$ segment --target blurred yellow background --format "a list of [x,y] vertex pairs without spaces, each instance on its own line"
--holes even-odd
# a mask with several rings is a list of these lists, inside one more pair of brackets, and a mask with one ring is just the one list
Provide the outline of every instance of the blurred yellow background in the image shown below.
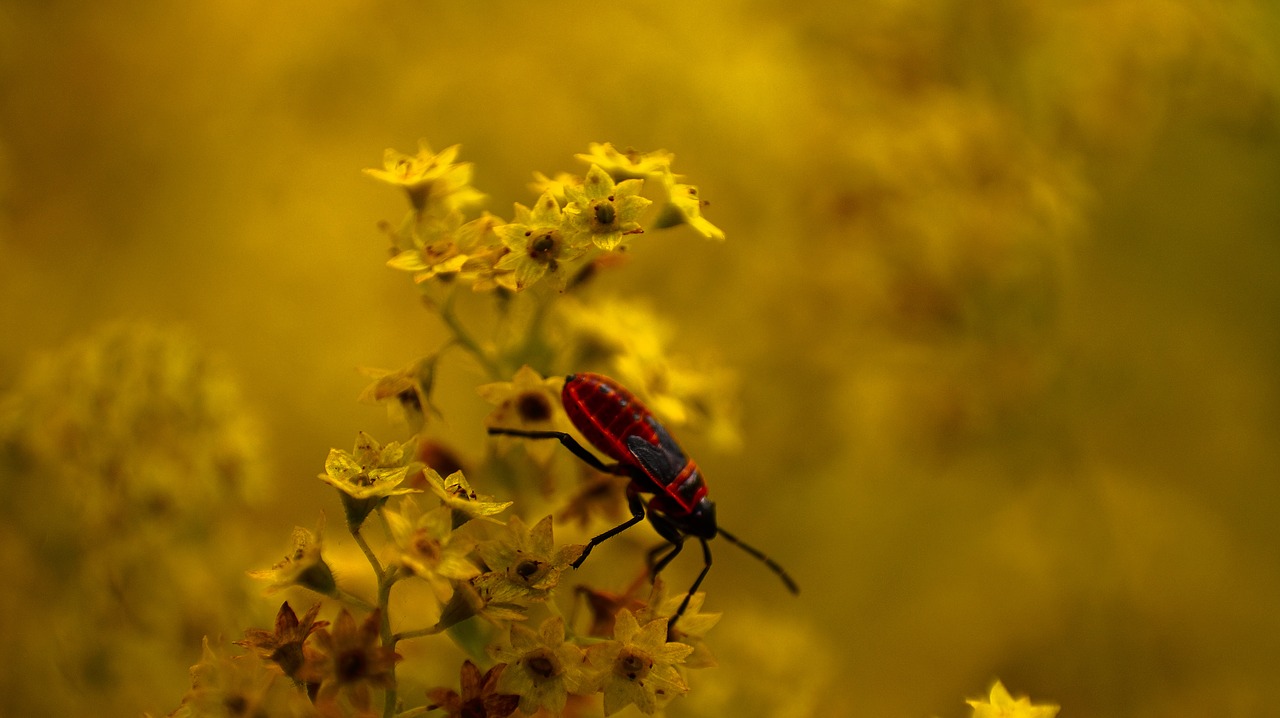
[[[214,568],[177,561],[183,572],[219,571],[231,582],[277,558],[293,525],[312,526],[321,506],[336,520],[337,505],[315,480],[329,447],[349,447],[357,430],[395,437],[381,407],[357,404],[363,366],[400,367],[435,348],[444,335],[403,274],[387,269],[378,220],[400,217],[403,198],[358,172],[380,164],[383,149],[460,143],[493,212],[509,217],[511,201],[531,202],[530,171],[582,170],[571,158],[591,141],[674,152],[730,239],[718,245],[681,230],[639,238],[614,290],[643,300],[672,323],[685,353],[729,365],[741,379],[743,448],[734,455],[690,439],[726,526],[781,560],[803,587],[792,599],[749,557],[719,547],[707,607],[726,616],[711,638],[723,666],[701,674],[670,715],[961,717],[997,676],[1015,693],[1063,705],[1063,716],[1270,716],[1280,702],[1280,524],[1273,515],[1280,495],[1280,254],[1279,9],[1263,0],[1142,0],[946,2],[332,3],[3,2],[0,6],[0,388],[8,392],[35,356],[121,320],[177,327],[220,360],[260,423],[271,501],[208,519],[233,539]],[[65,668],[38,668],[77,636],[24,638],[2,658],[4,715],[166,713],[180,700],[203,633],[239,637],[211,611],[163,653],[129,652],[150,667],[93,680]],[[441,370],[447,431],[465,454],[482,450],[476,368],[460,361]],[[94,593],[95,586],[6,582],[0,607],[7,633],[32,630],[30,591]],[[38,541],[29,528],[4,531],[6,565],[22,566],[20,541]],[[693,577],[697,560],[680,560],[672,585]]]

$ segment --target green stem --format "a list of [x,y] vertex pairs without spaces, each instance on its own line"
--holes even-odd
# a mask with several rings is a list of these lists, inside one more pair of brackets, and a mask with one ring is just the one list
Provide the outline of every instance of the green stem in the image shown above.
[[457,344],[470,352],[495,381],[502,378],[502,373],[497,365],[489,355],[470,334],[459,320],[454,312],[454,304],[457,294],[456,288],[450,292],[440,308],[440,317],[453,334]]
[[393,640],[398,641],[439,634],[444,630],[438,623],[436,625],[426,628],[402,632],[393,635]]
[[[399,578],[398,572],[394,567],[379,577],[378,606],[381,611],[381,619],[380,632],[383,646],[393,651],[397,640],[391,630],[389,611],[390,593],[392,587]],[[398,695],[395,665],[393,662],[390,668],[390,683],[384,694],[384,718],[394,718]]]
[[369,545],[358,528],[351,530],[352,535],[370,563],[373,569],[380,586],[383,582],[385,574],[384,569]]
[[350,604],[366,612],[372,612],[377,607],[365,600],[338,587],[332,597],[341,601]]

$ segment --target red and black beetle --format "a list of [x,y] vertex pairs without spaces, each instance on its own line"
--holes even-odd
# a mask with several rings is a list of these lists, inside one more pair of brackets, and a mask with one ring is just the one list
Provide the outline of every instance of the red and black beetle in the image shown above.
[[[627,495],[632,518],[590,540],[582,554],[571,565],[577,569],[596,546],[646,518],[645,504],[640,494],[650,494],[648,517],[655,530],[668,542],[650,550],[647,559],[651,577],[655,577],[679,554],[688,535],[698,539],[702,547],[705,565],[670,622],[673,627],[709,571],[712,561],[708,540],[721,535],[767,565],[794,594],[799,589],[789,575],[771,559],[718,526],[714,503],[708,499],[706,486],[699,469],[650,411],[629,391],[608,377],[587,372],[567,375],[560,398],[572,423],[589,443],[617,463],[606,464],[566,432],[489,428],[489,433],[537,439],[556,439],[595,470],[630,478]],[[669,552],[657,558],[665,548]]]

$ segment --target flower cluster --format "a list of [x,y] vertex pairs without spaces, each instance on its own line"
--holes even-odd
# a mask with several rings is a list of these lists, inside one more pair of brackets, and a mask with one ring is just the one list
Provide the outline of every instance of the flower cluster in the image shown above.
[[[702,200],[693,186],[679,182],[680,177],[671,171],[672,154],[665,152],[620,152],[607,143],[591,145],[589,153],[577,156],[590,166],[582,177],[561,172],[554,180],[536,172],[533,187],[540,193],[532,207],[516,202],[510,222],[484,211],[470,219],[467,213],[484,196],[471,186],[471,165],[456,162],[457,145],[435,154],[424,140],[416,156],[387,150],[384,169],[366,169],[368,175],[405,189],[412,208],[398,226],[385,225],[392,245],[391,267],[412,273],[415,283],[465,281],[478,291],[506,290],[522,292],[546,278],[563,292],[573,275],[600,254],[620,251],[631,238],[647,231],[686,224],[703,237],[723,239],[725,234],[701,215]],[[648,182],[661,202],[654,218],[646,221],[647,211],[656,201],[642,195]]]
[[[703,612],[705,593],[670,593],[642,555],[635,556],[636,579],[626,589],[579,585],[566,590],[566,580],[588,547],[582,543],[556,541],[554,514],[570,519],[580,531],[594,525],[617,525],[627,478],[589,474],[576,492],[564,495],[555,491],[558,443],[530,441],[573,429],[560,399],[563,373],[598,370],[618,376],[671,425],[721,436],[732,434],[731,385],[723,371],[694,369],[669,355],[675,333],[658,317],[634,302],[590,295],[582,272],[649,229],[686,225],[703,236],[722,240],[725,234],[703,217],[699,191],[671,171],[671,153],[620,151],[608,144],[590,145],[585,176],[535,174],[538,197],[531,208],[517,203],[511,222],[476,210],[483,196],[471,186],[471,166],[456,161],[457,146],[435,154],[424,141],[416,156],[387,151],[385,168],[367,173],[404,190],[411,208],[403,222],[389,230],[394,252],[389,266],[412,272],[449,334],[440,349],[397,370],[365,370],[373,380],[360,399],[384,403],[411,428],[407,439],[383,442],[359,431],[352,449],[330,449],[318,480],[336,492],[356,555],[354,568],[319,527],[295,529],[290,553],[269,568],[248,572],[268,590],[321,596],[300,618],[287,601],[277,609],[273,629],[249,628],[237,643],[246,654],[231,657],[208,645],[176,716],[243,715],[350,717],[420,715],[436,711],[450,718],[582,714],[596,706],[607,716],[629,707],[652,715],[691,690],[691,671],[718,665],[706,638],[721,614]],[[487,377],[474,392],[494,407],[474,433],[483,437],[485,428],[526,433],[491,438],[482,457],[463,459],[435,418],[445,414],[434,395],[440,363],[453,351],[463,351]],[[459,676],[459,684],[410,693],[397,673],[431,660]],[[476,311],[455,312],[459,285],[490,295],[497,316],[485,335],[474,328]],[[544,279],[574,294],[527,291]],[[429,651],[401,648],[405,641],[432,641]],[[646,187],[656,187],[656,200],[643,196]],[[992,690],[992,705],[1008,702]]]

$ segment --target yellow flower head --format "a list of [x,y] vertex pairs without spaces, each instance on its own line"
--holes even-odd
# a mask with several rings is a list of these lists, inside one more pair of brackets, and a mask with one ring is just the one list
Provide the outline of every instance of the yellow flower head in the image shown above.
[[[690,668],[714,667],[718,664],[704,641],[706,634],[720,621],[722,613],[701,613],[706,596],[705,592],[698,592],[693,595],[679,620],[668,630],[668,638],[692,646],[693,651],[683,665]],[[685,598],[685,594],[668,595],[667,584],[659,578],[655,580],[648,603],[635,614],[638,621],[647,622],[660,619],[670,621]]]
[[652,620],[641,627],[630,610],[622,609],[616,617],[614,640],[593,645],[587,650],[588,660],[595,673],[589,686],[604,693],[604,714],[609,715],[632,703],[643,713],[652,714],[672,698],[687,692],[687,685],[676,669],[693,650],[690,645],[667,642],[667,621],[663,619]]
[[726,235],[723,231],[702,216],[701,208],[709,203],[700,197],[696,186],[677,182],[677,175],[667,171],[661,174],[661,178],[668,195],[668,200],[654,223],[654,227],[663,228],[686,224],[703,237],[723,241]]
[[510,626],[508,639],[504,644],[491,647],[489,652],[494,659],[509,664],[497,686],[502,692],[520,696],[520,710],[529,715],[544,707],[553,714],[559,714],[564,710],[569,693],[580,693],[586,677],[584,669],[585,655],[583,649],[565,640],[564,619],[558,615],[545,620],[537,632],[516,623]]
[[410,574],[426,580],[442,602],[448,599],[453,581],[469,579],[480,574],[479,568],[468,557],[475,544],[473,539],[455,532],[452,526],[452,511],[446,506],[423,512],[411,498],[404,498],[396,510],[386,510],[386,517],[396,550],[393,562]]
[[484,196],[470,186],[472,167],[470,163],[454,163],[460,148],[457,144],[436,154],[425,140],[419,140],[419,152],[415,155],[407,155],[388,148],[384,154],[384,169],[365,169],[365,173],[377,179],[404,188],[414,209],[420,212],[434,206],[449,209],[458,209],[476,205]]
[[966,701],[973,709],[972,718],[1054,718],[1060,710],[1059,706],[1051,704],[1033,705],[1027,697],[1014,698],[998,679],[993,685],[986,700],[970,700]]
[[630,179],[618,183],[597,165],[592,165],[580,187],[569,186],[565,188],[566,196],[571,202],[565,210],[568,225],[575,231],[585,234],[589,240],[602,249],[613,250],[621,244],[626,235],[643,233],[637,218],[652,201],[639,195],[644,180]]
[[498,537],[480,543],[477,550],[488,570],[473,583],[488,600],[503,603],[540,602],[546,600],[558,582],[562,572],[582,553],[584,546],[579,544],[567,545],[556,549],[554,545],[552,518],[549,514],[530,530],[516,515],[510,519]]
[[295,527],[293,534],[293,551],[269,569],[248,571],[248,575],[256,579],[270,581],[266,593],[272,593],[281,589],[297,585],[308,588],[324,595],[334,595],[336,591],[336,584],[331,570],[322,556],[322,534],[324,521],[323,514],[315,533],[301,527]]
[[671,163],[674,159],[674,155],[664,150],[643,153],[630,148],[624,151],[619,151],[610,143],[589,143],[589,153],[574,155],[577,159],[600,167],[618,181],[629,179],[644,179],[664,172],[669,173]]
[[[388,267],[413,273],[415,283],[422,283],[437,277],[450,277],[462,271],[469,258],[461,246],[460,238],[464,217],[460,212],[451,211],[439,217],[429,216],[420,222],[411,222],[407,228],[402,227],[399,234],[393,237],[393,244],[397,247],[409,246],[386,262]],[[408,237],[402,237],[406,232]]]
[[273,669],[256,654],[229,656],[216,654],[205,637],[201,659],[191,670],[191,688],[183,698],[181,706],[170,715],[177,716],[229,716],[229,707],[233,705],[239,715],[304,716],[316,715],[310,700],[279,672]]
[[429,468],[424,471],[428,486],[452,512],[452,524],[454,529],[472,519],[480,519],[496,523],[501,523],[491,517],[507,509],[513,502],[494,502],[488,496],[477,495],[461,471],[455,471],[446,478],[441,478],[438,472]]
[[[527,431],[552,430],[557,428],[563,413],[560,396],[563,379],[559,377],[544,378],[535,370],[525,364],[516,373],[511,382],[495,382],[478,387],[478,392],[482,398],[497,407],[483,420],[486,428],[518,429]],[[513,437],[497,435],[498,446],[522,445],[534,460],[545,466],[555,454],[558,444],[547,441],[514,441]]]
[[365,432],[360,431],[352,453],[332,448],[325,462],[325,473],[318,477],[354,499],[385,498],[391,496],[417,492],[417,489],[399,486],[407,477],[410,466],[401,465],[404,452],[403,447],[395,441],[382,446]]
[[542,195],[532,210],[519,203],[515,205],[515,218],[512,223],[496,227],[495,232],[509,251],[497,263],[495,268],[499,273],[494,277],[498,284],[514,291],[523,290],[547,275],[554,277],[561,290],[565,284],[565,276],[561,271],[566,263],[582,256],[587,246],[580,234],[566,230],[565,218],[555,197],[548,191]]
[[389,415],[408,424],[414,430],[420,429],[425,421],[425,412],[429,411],[438,417],[441,412],[432,404],[430,396],[434,382],[437,354],[419,360],[396,371],[364,367],[358,371],[375,380],[361,392],[358,400],[362,402],[386,402]]

